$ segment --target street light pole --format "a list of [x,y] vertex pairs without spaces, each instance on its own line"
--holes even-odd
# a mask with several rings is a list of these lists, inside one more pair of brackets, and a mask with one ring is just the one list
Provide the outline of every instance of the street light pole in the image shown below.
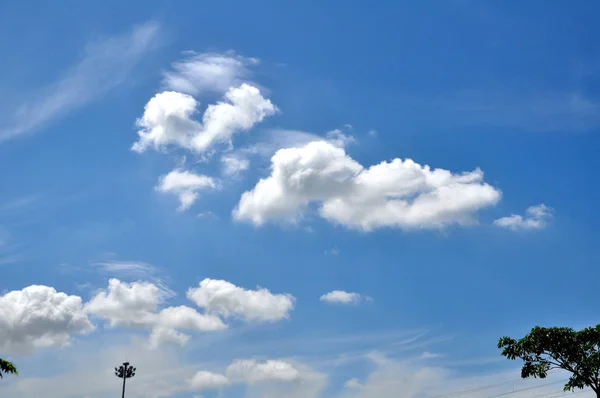
[[[126,381],[127,377],[122,377],[123,381],[122,390],[122,398],[125,398],[125,389]],[[124,362],[123,365],[125,373],[127,371],[127,367],[129,364],[128,362]]]
[[118,377],[123,379],[122,396],[122,398],[126,397],[125,396],[125,390],[126,380],[127,378],[131,378],[135,376],[136,368],[131,366],[129,362],[124,362],[122,366],[116,367],[115,368],[115,375]]

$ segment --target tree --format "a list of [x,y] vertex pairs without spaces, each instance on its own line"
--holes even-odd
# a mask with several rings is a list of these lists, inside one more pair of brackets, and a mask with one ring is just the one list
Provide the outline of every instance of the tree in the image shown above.
[[3,374],[13,374],[18,375],[18,372],[16,366],[12,363],[8,361],[4,360],[0,358],[0,378],[3,378]]
[[534,327],[529,334],[518,340],[507,337],[500,338],[498,348],[503,348],[502,355],[511,360],[520,359],[524,361],[521,371],[521,377],[545,378],[551,369],[560,369],[568,371],[571,375],[564,387],[564,391],[572,391],[589,387],[595,392],[597,397],[600,398],[600,324],[593,327],[589,327],[578,331],[565,327]]

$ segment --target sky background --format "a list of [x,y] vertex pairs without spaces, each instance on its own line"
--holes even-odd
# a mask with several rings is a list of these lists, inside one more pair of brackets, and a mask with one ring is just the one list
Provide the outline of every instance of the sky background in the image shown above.
[[[61,2],[0,1],[0,273],[0,354],[17,362],[21,375],[1,380],[0,393],[13,397],[109,397],[121,388],[110,369],[127,358],[139,368],[127,391],[131,397],[430,397],[517,379],[519,366],[500,357],[496,344],[500,335],[523,336],[533,325],[582,327],[598,324],[599,190],[595,171],[600,165],[600,56],[597,45],[599,5],[593,1],[411,1],[249,2],[82,2],[66,0]],[[559,382],[519,381],[463,396],[484,397],[533,386],[515,397],[562,390]],[[413,160],[416,167],[393,163],[392,159]]]

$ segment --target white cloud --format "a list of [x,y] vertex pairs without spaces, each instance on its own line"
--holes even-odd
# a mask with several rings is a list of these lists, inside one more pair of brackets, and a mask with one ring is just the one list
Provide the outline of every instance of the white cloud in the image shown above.
[[198,104],[192,96],[176,92],[169,91],[157,94],[146,104],[143,116],[136,122],[141,129],[138,133],[140,139],[132,145],[132,150],[140,153],[152,148],[159,150],[172,145],[200,153],[206,152],[212,146],[219,143],[231,145],[232,136],[240,132],[249,130],[256,124],[263,121],[267,117],[275,114],[278,110],[269,99],[263,97],[259,89],[243,82],[239,87],[231,88],[225,93],[223,101],[208,106],[203,115],[201,123],[191,118],[197,111]]
[[86,312],[108,320],[111,327],[120,326],[147,326],[153,324],[155,315],[154,314],[164,297],[159,287],[151,283],[145,282],[138,282],[126,283],[112,277],[109,282],[108,289],[99,291],[96,294],[85,306]]
[[237,382],[244,382],[249,384],[253,384],[265,382],[290,382],[298,380],[301,375],[300,371],[294,367],[291,363],[279,360],[267,360],[266,362],[260,363],[254,360],[237,360],[228,366],[226,373],[228,379]]
[[419,357],[421,359],[431,359],[438,358],[442,355],[441,354],[433,353],[428,351],[424,351]]
[[250,163],[248,159],[235,155],[229,154],[221,157],[221,161],[223,169],[223,173],[228,176],[235,176],[248,169],[250,165]]
[[230,383],[226,376],[216,373],[205,371],[198,371],[188,382],[190,390],[199,391],[206,389],[213,389],[226,386],[230,384]]
[[215,53],[191,54],[184,60],[173,63],[172,67],[173,71],[168,71],[163,74],[163,85],[166,89],[188,94],[195,95],[211,91],[224,92],[233,87],[237,87],[247,79],[250,74],[248,67],[251,65],[256,65],[259,61],[254,58],[245,58],[230,52],[225,54]]
[[365,298],[363,296],[357,293],[351,293],[339,290],[335,290],[321,296],[320,300],[328,303],[343,304],[357,304]]
[[198,190],[215,189],[219,187],[213,178],[203,175],[198,175],[186,170],[180,170],[176,169],[167,174],[160,177],[158,186],[156,188],[159,192],[177,194],[180,203],[179,210],[182,211],[189,209],[198,198]]
[[159,269],[151,264],[140,261],[134,261],[130,260],[126,261],[118,260],[114,260],[109,260],[97,262],[90,264],[99,272],[110,277],[116,277],[122,280],[124,279],[135,280],[145,280],[150,281],[159,287],[164,296],[174,296],[176,293],[167,287],[163,279],[159,275]]
[[396,159],[365,168],[347,155],[344,149],[326,141],[313,141],[302,147],[280,149],[271,159],[271,175],[260,180],[253,189],[243,194],[233,214],[235,220],[246,221],[259,226],[271,221],[297,222],[301,219],[310,203],[320,203],[319,214],[329,221],[349,227],[369,231],[380,227],[417,228],[439,228],[451,224],[468,224],[474,222],[473,216],[479,209],[496,204],[501,196],[499,191],[483,181],[483,172],[479,169],[457,175],[443,169],[432,169],[428,166],[423,166],[409,159]]
[[105,262],[98,262],[93,264],[108,273],[122,274],[126,274],[146,276],[151,275],[155,273],[155,268],[151,265],[143,262],[137,261],[107,261]]
[[341,130],[336,129],[326,133],[326,137],[328,141],[334,145],[339,147],[344,148],[351,144],[356,142],[356,140],[353,136],[344,134]]
[[155,349],[167,345],[171,344],[175,345],[184,346],[189,342],[190,336],[184,333],[180,332],[175,329],[161,326],[153,328],[149,338],[149,344],[150,348]]
[[99,98],[125,81],[147,53],[155,47],[159,34],[159,25],[154,22],[148,22],[134,28],[125,35],[110,38],[90,44],[87,48],[82,60],[67,71],[63,77],[40,93],[28,102],[21,105],[13,119],[12,124],[5,128],[0,129],[0,141],[6,140],[31,131],[40,127],[45,123],[62,116]]
[[0,297],[0,350],[7,352],[30,351],[37,348],[55,346],[61,346],[69,344],[72,335],[90,333],[94,327],[83,310],[81,297],[58,292],[54,288],[40,285],[31,285],[21,290],[8,292]]
[[280,129],[269,129],[262,132],[259,141],[247,147],[241,148],[234,152],[242,156],[257,155],[263,157],[270,157],[276,152],[281,149],[288,148],[301,148],[314,141],[326,141],[337,147],[344,147],[355,141],[354,137],[349,135],[344,134],[341,130],[334,130],[326,132],[324,136],[308,132],[298,130]]
[[224,316],[239,316],[249,321],[277,321],[289,317],[289,313],[293,310],[295,298],[289,294],[272,294],[269,290],[262,288],[255,290],[246,290],[231,283],[223,280],[216,280],[207,278],[200,282],[199,287],[189,289],[186,296],[200,307],[205,309],[210,312],[218,313]]
[[504,228],[510,229],[514,231],[521,230],[529,230],[542,229],[546,227],[549,219],[553,216],[553,209],[543,204],[529,207],[526,211],[526,216],[516,215],[515,214],[495,220],[494,225]]
[[233,134],[239,131],[243,131],[248,130],[265,118],[276,113],[277,109],[270,100],[263,97],[258,88],[247,84],[243,84],[238,88],[232,88],[225,95],[225,101],[217,103],[216,105],[209,105],[204,114],[203,119],[203,131],[195,136],[193,140],[193,146],[200,152],[204,151],[214,143],[219,142],[229,143]]
[[194,309],[186,306],[168,307],[159,310],[159,305],[163,303],[166,294],[157,286],[148,282],[138,282],[126,283],[116,279],[111,279],[107,290],[100,290],[85,306],[85,311],[108,321],[111,327],[122,326],[129,326],[153,329],[150,338],[150,345],[154,348],[164,343],[175,343],[179,345],[185,345],[189,339],[188,335],[182,333],[178,329],[204,331],[213,331],[225,329],[226,325],[217,317],[213,315],[200,314]]
[[126,397],[131,398],[166,398],[186,390],[185,380],[192,377],[198,365],[191,366],[185,363],[177,351],[166,349],[148,350],[145,342],[124,336],[119,339],[114,339],[104,344],[92,339],[87,339],[79,344],[40,357],[26,357],[14,358],[19,366],[20,373],[19,377],[4,380],[0,385],[0,396],[15,398],[34,398],[42,396],[46,398],[108,398],[120,393],[120,385],[112,370],[126,354],[133,366],[138,368],[136,376],[127,382]]
[[362,386],[360,382],[357,378],[354,378],[347,380],[344,385],[347,388],[361,388]]
[[172,91],[166,91],[155,95],[145,106],[143,115],[135,122],[142,129],[138,132],[139,140],[133,144],[132,150],[141,153],[150,148],[157,150],[173,145],[188,149],[192,149],[191,138],[203,129],[201,124],[191,118],[197,111],[198,103],[192,96]]

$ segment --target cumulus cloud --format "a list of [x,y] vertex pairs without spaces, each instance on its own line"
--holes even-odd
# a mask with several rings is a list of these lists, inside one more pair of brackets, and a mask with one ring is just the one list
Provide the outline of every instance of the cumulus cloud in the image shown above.
[[201,124],[191,118],[197,111],[198,103],[192,96],[172,91],[166,91],[155,95],[145,106],[143,115],[135,123],[142,129],[138,132],[139,140],[133,144],[132,150],[140,153],[152,148],[159,150],[169,146],[177,146],[192,150],[191,138],[203,129]]
[[168,91],[157,94],[147,103],[142,117],[137,120],[137,125],[142,129],[138,131],[139,140],[133,144],[132,150],[142,153],[151,148],[161,150],[169,146],[175,146],[201,153],[205,152],[214,145],[220,143],[231,145],[231,140],[233,135],[250,129],[256,124],[277,112],[275,105],[268,99],[263,97],[259,89],[243,82],[239,87],[230,88],[224,95],[224,99],[218,103],[209,105],[204,112],[201,123],[192,118],[197,111],[198,103],[193,97],[187,94],[172,91]]
[[260,180],[253,189],[244,193],[233,213],[234,218],[239,221],[246,221],[259,226],[271,221],[299,222],[311,202],[319,205],[318,212],[320,216],[334,223],[348,227],[368,231],[381,227],[414,228],[438,228],[452,224],[467,224],[475,222],[473,216],[479,209],[494,205],[500,200],[501,192],[483,181],[483,173],[480,169],[458,174],[442,169],[431,169],[428,165],[423,166],[409,159],[395,159],[366,168],[348,156],[343,148],[323,140],[310,142],[304,146],[278,150],[271,159],[271,175]]
[[156,188],[159,192],[176,194],[180,203],[179,210],[182,211],[189,209],[197,199],[199,191],[209,189],[216,189],[218,186],[215,180],[209,176],[201,175],[185,170],[176,169],[165,175],[159,178],[159,183]]
[[510,229],[514,231],[521,230],[531,230],[542,229],[546,227],[549,219],[553,217],[553,209],[543,204],[529,207],[526,211],[526,216],[516,215],[514,214],[510,216],[500,218],[494,221],[494,225],[504,228]]
[[335,290],[321,296],[320,300],[324,302],[336,304],[356,304],[365,299],[363,296],[357,293],[351,293],[340,290]]
[[294,367],[291,363],[279,360],[269,360],[261,363],[254,360],[237,360],[228,366],[226,373],[229,380],[251,384],[266,382],[290,382],[298,380],[301,375],[300,371]]
[[249,66],[258,64],[259,60],[255,58],[247,58],[237,55],[231,51],[227,53],[205,53],[201,54],[191,53],[185,59],[173,63],[172,70],[168,71],[163,74],[163,86],[168,90],[194,95],[210,91],[223,92],[246,81],[250,74]]
[[190,390],[199,391],[206,389],[213,389],[229,385],[230,383],[226,376],[220,374],[207,371],[198,371],[188,382]]
[[163,303],[165,294],[158,286],[148,282],[138,282],[126,283],[116,279],[110,279],[108,289],[99,291],[85,306],[85,311],[98,317],[107,320],[111,327],[122,326],[129,326],[153,329],[150,338],[150,346],[155,347],[165,343],[175,343],[179,345],[185,345],[189,339],[188,335],[178,330],[215,331],[225,329],[226,325],[217,317],[213,315],[200,314],[194,309],[186,306],[168,307],[159,310],[159,305]]
[[277,321],[289,317],[289,313],[293,310],[295,298],[289,294],[273,294],[265,288],[259,288],[255,290],[248,290],[223,280],[216,280],[207,278],[200,282],[199,287],[189,289],[186,296],[200,307],[212,313],[216,313],[226,317],[237,316],[249,321]]
[[30,351],[37,348],[68,345],[72,335],[90,333],[94,327],[83,310],[82,299],[78,296],[71,296],[61,292],[57,292],[54,288],[41,285],[31,285],[21,290],[8,292],[0,297],[0,349],[7,352]]

